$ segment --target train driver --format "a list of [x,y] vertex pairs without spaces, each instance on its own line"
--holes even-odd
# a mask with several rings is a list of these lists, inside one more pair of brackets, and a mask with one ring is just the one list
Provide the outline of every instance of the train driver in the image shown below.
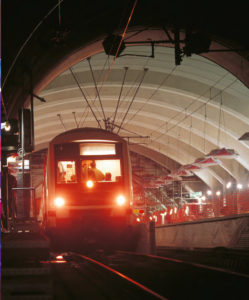
[[93,160],[90,164],[90,168],[88,170],[88,176],[89,178],[97,181],[101,181],[105,179],[105,175],[98,169],[96,167],[96,162]]

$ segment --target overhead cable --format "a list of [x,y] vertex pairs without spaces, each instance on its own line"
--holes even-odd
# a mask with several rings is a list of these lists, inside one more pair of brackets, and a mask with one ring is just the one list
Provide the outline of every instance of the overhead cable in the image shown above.
[[50,14],[57,8],[59,4],[63,2],[65,0],[60,0],[60,2],[53,7],[43,18],[35,27],[23,44],[19,50],[12,63],[3,81],[2,86],[2,91],[4,87],[9,75],[12,70],[13,67],[16,62],[16,61],[24,48],[28,42],[31,38],[34,33]]
[[173,73],[177,67],[177,66],[176,64],[169,74],[166,74],[166,75],[159,85],[152,93],[147,99],[143,105],[138,109],[124,125],[128,122],[130,122],[144,107],[152,97],[156,94],[163,84],[165,84],[165,83]]
[[[179,112],[178,112],[167,121],[166,123],[168,123],[172,120],[179,116],[180,115],[184,113],[186,113],[187,109],[191,106],[203,96],[208,92],[210,88],[214,87],[230,73],[227,72],[220,78],[210,87],[206,90],[200,95],[196,98],[189,104],[185,107]],[[159,126],[154,130],[149,133],[150,136],[159,129],[165,125],[165,123]],[[209,102],[211,99],[211,95],[210,98],[205,104]],[[217,93],[214,98],[218,95]]]
[[[187,118],[191,116],[196,112],[199,110],[209,102],[213,99],[214,99],[225,90],[235,83],[237,80],[237,78],[236,77],[234,81],[233,81],[227,86],[222,90],[219,91],[216,95],[209,99],[204,103],[197,108],[195,110],[191,112],[187,115],[181,120],[175,124],[170,127],[166,132],[161,134],[157,137],[153,139],[151,139],[151,143],[155,141],[163,135],[171,130],[187,119]],[[160,128],[162,127],[161,125]]]
[[127,30],[133,14],[138,0],[134,0],[136,1],[134,3],[129,17],[125,28],[122,35],[119,45],[117,49],[116,54],[109,68],[106,73],[100,88],[99,90],[101,90],[104,84],[107,79],[112,68],[115,63],[117,57],[122,43]]
[[93,72],[92,67],[90,61],[91,57],[88,57],[87,59],[90,69],[93,81],[94,81],[96,91],[99,101],[103,115],[104,119],[105,122],[106,118],[103,107],[101,99],[99,93],[96,82]]
[[120,127],[117,133],[118,134],[128,113],[130,109],[131,105],[132,105],[135,98],[141,85],[146,74],[148,70],[148,68],[144,68],[144,70],[143,75],[137,88],[132,99],[126,112],[121,122]]
[[61,116],[61,114],[57,114],[58,117],[65,131],[66,131],[66,128]]
[[72,69],[70,67],[69,69],[73,77],[81,92],[84,98],[87,103],[87,104],[90,109],[92,113],[100,128],[102,128],[102,127],[93,110],[90,104],[85,95],[85,94],[82,89],[75,75],[74,74]]
[[119,105],[122,92],[126,76],[128,69],[128,67],[123,68],[125,69],[124,75],[123,78],[122,85],[120,91],[119,97],[117,103],[115,112],[113,120],[113,124],[115,124],[115,121],[117,112]]

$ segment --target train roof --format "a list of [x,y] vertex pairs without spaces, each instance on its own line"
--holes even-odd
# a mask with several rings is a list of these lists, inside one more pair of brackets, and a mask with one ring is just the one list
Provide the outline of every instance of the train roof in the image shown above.
[[87,127],[83,127],[85,128],[78,128],[64,132],[53,138],[50,142],[51,143],[61,143],[70,142],[78,140],[85,140],[83,139],[89,140],[87,139],[105,140],[124,141],[125,141],[123,138],[116,134],[106,130],[99,128]]

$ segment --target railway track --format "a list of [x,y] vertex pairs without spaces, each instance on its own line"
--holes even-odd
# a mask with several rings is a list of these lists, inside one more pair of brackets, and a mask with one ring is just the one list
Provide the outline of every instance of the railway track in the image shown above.
[[50,261],[52,265],[55,280],[54,284],[55,288],[55,299],[59,299],[63,300],[70,299],[70,300],[77,299],[147,299],[159,299],[166,300],[167,298],[157,293],[144,285],[108,266],[94,259],[75,252],[70,252],[62,255],[55,256],[55,259]]
[[56,258],[55,253],[53,259],[48,262],[52,265],[54,280],[54,291],[55,299],[65,300],[70,299],[161,299],[167,299],[172,300],[177,299],[237,299],[246,299],[247,292],[249,281],[249,275],[244,273],[240,273],[221,268],[213,267],[170,257],[164,257],[153,255],[143,255],[131,252],[119,251],[111,254],[107,254],[103,251],[98,251],[89,257],[81,253],[73,252],[67,252]]
[[97,258],[119,271],[131,277],[152,289],[167,299],[192,299],[237,299],[247,299],[248,293],[249,275],[245,273],[241,273],[222,268],[211,266],[171,257],[165,257],[153,255],[142,255],[130,252],[119,251],[114,254],[107,257],[101,255]]
[[[4,300],[45,300],[64,300],[85,299],[90,300],[115,299],[167,299],[171,300],[200,299],[247,299],[249,279],[249,274],[209,265],[202,264],[200,259],[201,255],[200,251],[192,252],[192,256],[188,253],[177,251],[170,253],[169,250],[163,253],[161,248],[160,255],[148,255],[122,251],[110,252],[99,250],[85,255],[84,250],[60,252],[50,252],[50,258],[34,262],[29,261],[29,265],[20,264],[20,268],[15,268],[14,273],[12,268],[3,269],[5,296]],[[216,258],[220,259],[222,255],[220,251]]]

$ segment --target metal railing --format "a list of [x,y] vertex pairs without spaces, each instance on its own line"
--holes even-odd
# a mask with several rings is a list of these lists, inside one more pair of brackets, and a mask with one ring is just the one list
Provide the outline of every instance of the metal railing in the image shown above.
[[186,222],[202,220],[206,219],[233,216],[244,214],[249,214],[249,189],[238,191],[231,192],[221,195],[214,195],[201,199],[195,199],[195,201],[189,202],[187,200],[181,205],[166,205],[166,209],[161,211],[154,211],[152,215],[147,215],[145,214],[140,216],[139,219],[141,222],[145,222],[154,221],[156,224],[156,226]]
[[37,206],[35,194],[35,188],[33,187],[17,187],[11,189],[11,198],[9,202],[8,214],[7,219],[7,226],[8,230],[10,230],[14,228],[16,223],[21,221],[25,222],[30,221],[37,223]]

